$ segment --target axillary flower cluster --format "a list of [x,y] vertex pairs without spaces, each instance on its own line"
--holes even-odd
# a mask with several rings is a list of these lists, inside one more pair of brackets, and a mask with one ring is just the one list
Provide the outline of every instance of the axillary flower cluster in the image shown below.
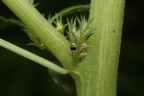
[[[93,30],[95,30],[95,28],[92,28],[92,30],[89,26],[92,21],[92,19],[88,21],[84,18],[86,17],[81,17],[81,18],[80,20],[77,16],[75,19],[71,19],[70,22],[68,19],[68,28],[67,35],[68,33],[68,38],[71,44],[70,49],[71,50],[73,55],[75,59],[79,59],[84,57],[88,54],[87,53],[86,51],[89,46],[87,46],[87,41],[89,37],[93,34]],[[78,21],[78,28],[76,25],[76,21]]]
[[[68,20],[67,19],[68,23],[64,25],[62,22],[62,18],[60,17],[59,19],[57,16],[56,21],[52,21],[55,23],[56,27],[56,28],[59,32],[63,34],[65,30],[65,27],[68,26],[68,32],[67,30],[68,39],[70,43],[71,44],[70,49],[72,52],[73,56],[75,60],[78,60],[86,56],[87,54],[87,52],[86,51],[89,46],[87,46],[87,42],[88,38],[92,35],[94,30],[96,29],[94,28],[90,28],[89,26],[92,21],[92,19],[88,21],[88,20],[85,19],[85,16],[82,17],[82,15],[80,19],[77,17],[74,19]],[[50,21],[49,19],[48,21]],[[78,25],[77,23],[78,21]]]

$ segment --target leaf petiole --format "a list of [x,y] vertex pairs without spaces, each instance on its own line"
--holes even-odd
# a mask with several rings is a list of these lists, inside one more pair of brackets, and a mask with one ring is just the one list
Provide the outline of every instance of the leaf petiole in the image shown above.
[[13,52],[26,58],[35,62],[48,68],[62,74],[68,74],[71,72],[67,70],[63,68],[62,68],[55,64],[45,59],[30,52],[17,46],[6,41],[2,39],[0,39],[0,46],[5,48]]

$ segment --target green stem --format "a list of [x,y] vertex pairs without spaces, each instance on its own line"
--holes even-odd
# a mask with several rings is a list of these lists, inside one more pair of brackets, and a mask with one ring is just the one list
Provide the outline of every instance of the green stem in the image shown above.
[[77,80],[78,76],[73,75],[74,80],[76,81],[76,85],[78,96],[116,96],[116,92],[117,74],[119,57],[122,29],[123,20],[124,8],[125,0],[91,0],[90,17],[90,19],[93,18],[92,24],[89,26],[93,28],[96,27],[94,34],[89,39],[87,43],[88,46],[93,46],[87,50],[87,56],[79,65],[76,69],[81,75],[81,79]]
[[[90,19],[93,18],[92,24],[89,26],[93,28],[97,27],[94,33],[87,42],[88,47],[89,46],[93,46],[87,50],[87,55],[76,67],[74,71],[75,72],[79,74],[73,74],[72,72],[72,76],[75,81],[77,90],[77,95],[80,96],[116,96],[117,71],[118,67],[118,61],[120,49],[121,37],[123,18],[124,10],[124,6],[125,0],[91,0]],[[39,38],[42,42],[57,58],[63,65],[66,69],[72,69],[72,63],[71,65],[72,59],[72,55],[69,49],[70,44],[69,44],[67,40],[50,25],[37,11],[34,7],[27,2],[27,0],[2,0],[22,21],[33,33],[35,35]]]
[[68,74],[70,71],[64,69],[49,61],[45,59],[43,59],[43,58],[36,55],[30,52],[25,50],[10,43],[1,39],[0,40],[0,46],[1,46],[13,52],[15,52],[15,53],[20,55],[35,62],[44,66],[57,72],[63,74]]
[[10,8],[11,11],[21,20],[34,35],[38,38],[39,38],[42,43],[46,48],[50,50],[53,54],[61,63],[66,69],[71,69],[72,65],[70,62],[73,62],[71,60],[72,55],[69,48],[70,44],[63,35],[56,30],[39,12],[34,8],[34,6],[29,3],[28,0],[2,0],[3,3]]

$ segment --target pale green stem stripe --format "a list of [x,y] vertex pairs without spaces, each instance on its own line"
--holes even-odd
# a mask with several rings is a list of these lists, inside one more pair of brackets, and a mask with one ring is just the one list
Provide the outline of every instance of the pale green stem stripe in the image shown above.
[[50,69],[62,74],[68,74],[69,72],[69,71],[62,68],[49,61],[45,59],[30,52],[26,50],[16,46],[15,45],[8,42],[2,39],[0,39],[0,46],[1,46],[9,50],[22,56],[37,63],[42,65]]

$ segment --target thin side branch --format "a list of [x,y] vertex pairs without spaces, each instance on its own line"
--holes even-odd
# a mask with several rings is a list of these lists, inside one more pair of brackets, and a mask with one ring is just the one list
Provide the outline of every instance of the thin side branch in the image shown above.
[[0,39],[0,46],[5,48],[13,52],[26,58],[35,62],[44,66],[57,72],[63,74],[68,74],[70,71],[64,69],[60,67],[49,61],[45,59],[30,52],[17,46],[6,41],[2,39]]

